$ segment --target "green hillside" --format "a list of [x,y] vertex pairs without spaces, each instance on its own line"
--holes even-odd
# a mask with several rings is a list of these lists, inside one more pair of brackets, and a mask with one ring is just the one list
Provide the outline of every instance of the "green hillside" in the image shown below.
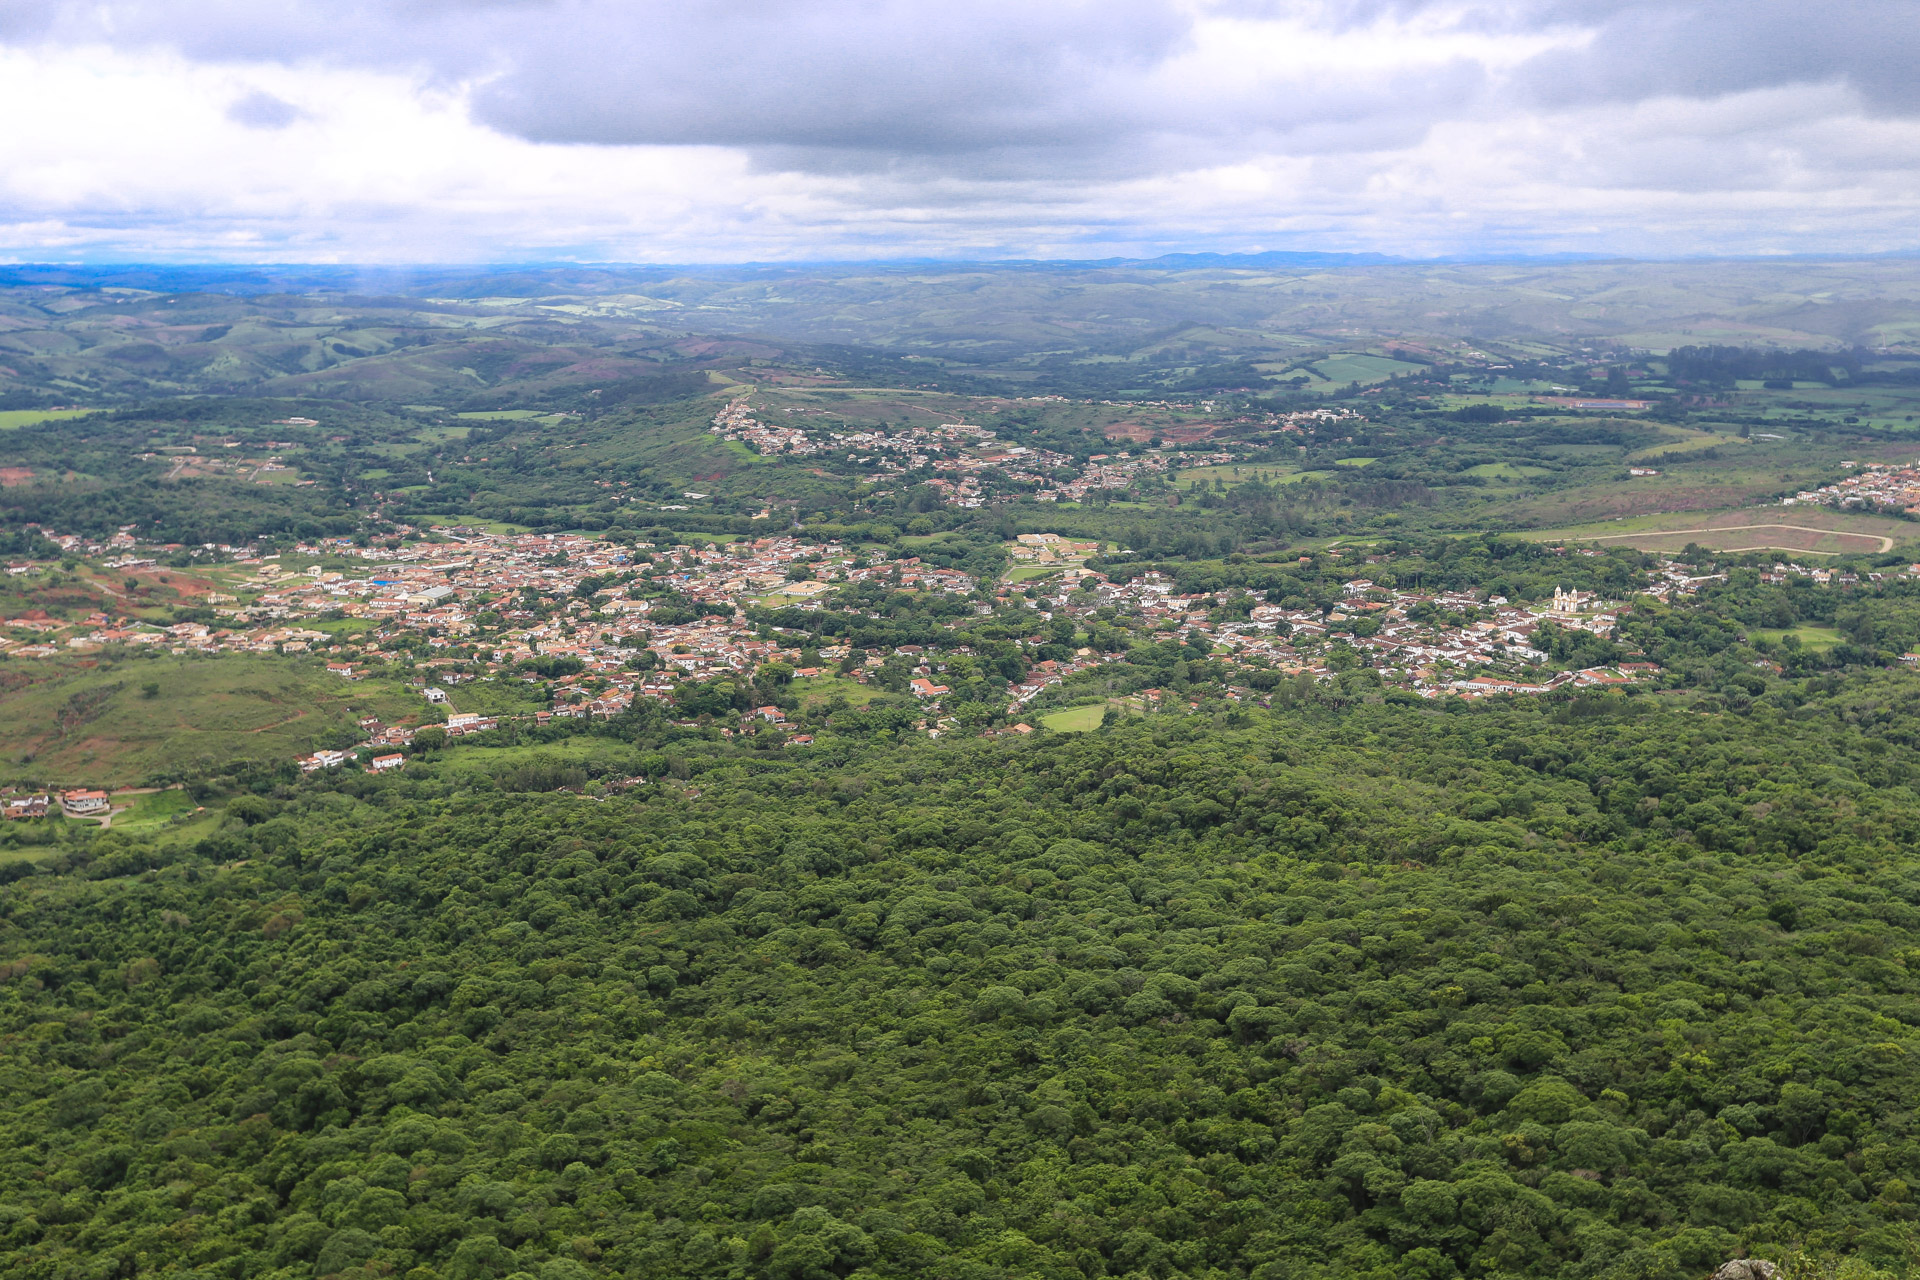
[[273,766],[321,747],[348,745],[358,718],[372,713],[390,722],[419,714],[422,704],[393,681],[347,681],[330,673],[316,660],[228,654],[215,657],[144,657],[79,665],[72,661],[17,659],[6,666],[0,693],[0,782],[120,786],[220,772],[241,761]]

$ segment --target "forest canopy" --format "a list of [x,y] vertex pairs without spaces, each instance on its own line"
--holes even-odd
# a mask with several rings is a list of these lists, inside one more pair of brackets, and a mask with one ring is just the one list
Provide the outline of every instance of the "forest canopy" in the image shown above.
[[1804,704],[1719,712],[1617,696],[1453,707],[1301,703],[1284,712],[1155,715],[1076,737],[838,746],[771,759],[712,741],[609,743],[648,781],[602,800],[547,790],[527,765],[489,774],[425,761],[396,777],[251,778],[217,837],[173,849],[112,833],[66,844],[4,895],[2,1265],[7,1275],[861,1277],[1697,1276],[1728,1257],[1806,1248],[1898,1269],[1912,1251],[1920,900],[1918,759],[1898,729],[1913,703],[1900,675],[1825,676]]

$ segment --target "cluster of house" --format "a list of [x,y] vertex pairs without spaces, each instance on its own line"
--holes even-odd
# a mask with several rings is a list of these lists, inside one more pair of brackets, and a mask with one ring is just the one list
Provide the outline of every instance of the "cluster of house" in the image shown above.
[[8,820],[45,817],[57,811],[73,817],[99,817],[112,811],[112,801],[110,792],[94,789],[76,789],[63,792],[38,793],[7,797],[0,805],[0,816]]
[[[1153,571],[1124,584],[1099,583],[1091,587],[1091,607],[1110,605],[1159,629],[1172,622],[1176,634],[1206,639],[1213,656],[1231,668],[1265,669],[1326,679],[1335,676],[1332,645],[1347,645],[1390,681],[1427,695],[1544,691],[1570,682],[1580,686],[1629,683],[1655,669],[1649,662],[1552,675],[1537,668],[1549,655],[1532,643],[1542,624],[1606,635],[1615,630],[1620,609],[1578,592],[1558,590],[1546,607],[1522,608],[1498,596],[1486,598],[1466,593],[1421,593],[1382,589],[1363,577],[1345,583],[1342,602],[1326,612],[1254,604],[1243,617],[1219,621],[1219,597],[1178,593],[1174,581]],[[1457,626],[1435,625],[1436,619],[1415,620],[1408,612],[1423,603],[1471,620]],[[1060,608],[1070,603],[1063,597],[1046,602]]]
[[[755,418],[748,397],[731,400],[712,420],[708,431],[726,440],[745,442],[764,455],[822,456],[844,454],[847,461],[878,466],[884,472],[898,473],[923,467],[930,461],[994,439],[992,429],[966,424],[946,424],[936,427],[903,427],[882,431],[853,431],[770,424]],[[802,416],[814,411],[786,406],[784,414]]]
[[[709,430],[723,439],[747,443],[762,454],[844,457],[845,462],[872,467],[882,476],[897,476],[931,467],[935,474],[925,483],[941,492],[947,505],[976,510],[990,499],[989,472],[1031,489],[1037,501],[1078,501],[1095,491],[1128,489],[1142,475],[1166,472],[1174,459],[1161,450],[1140,450],[1128,454],[1095,454],[1083,465],[1058,451],[998,441],[991,428],[957,423],[857,431],[835,431],[761,421],[743,397],[730,402],[713,418]],[[1285,430],[1301,430],[1301,422],[1337,421],[1356,416],[1345,410],[1313,410],[1295,414],[1269,415],[1268,422]],[[1202,455],[1182,452],[1177,459],[1180,466],[1193,467],[1233,461],[1234,453],[1221,451]],[[787,406],[780,412],[801,416],[811,411]]]
[[1920,462],[1907,466],[1877,463],[1860,464],[1849,460],[1840,466],[1857,471],[1833,484],[1797,493],[1791,497],[1781,499],[1781,505],[1823,505],[1837,507],[1897,510],[1912,515],[1920,515]]
[[[911,559],[868,561],[842,544],[782,535],[707,547],[627,547],[579,534],[500,534],[455,526],[436,530],[440,542],[369,548],[309,543],[282,557],[246,558],[237,598],[217,607],[221,625],[151,626],[97,614],[75,626],[46,619],[15,619],[10,652],[29,656],[103,644],[153,644],[181,653],[231,651],[314,652],[340,679],[356,680],[388,662],[381,651],[406,641],[425,703],[440,703],[451,737],[497,728],[499,719],[453,709],[463,681],[525,679],[528,660],[577,659],[578,671],[545,679],[553,704],[529,718],[615,716],[643,697],[673,703],[680,683],[785,662],[807,679],[849,656],[844,646],[803,653],[796,639],[747,621],[740,606],[809,603],[823,608],[858,608],[835,594],[870,582],[892,591],[951,594],[969,602],[955,619],[993,610],[973,576]],[[1042,593],[1032,602],[1035,633],[1061,618],[1082,622],[1108,606],[1140,636],[1163,633],[1199,641],[1229,668],[1332,677],[1343,646],[1387,679],[1424,694],[1510,692],[1627,682],[1645,675],[1644,663],[1549,676],[1538,634],[1543,625],[1610,634],[1620,607],[1564,591],[1543,607],[1522,608],[1499,597],[1403,591],[1354,577],[1337,607],[1323,611],[1179,592],[1175,581],[1154,572],[1116,583],[1085,569],[1096,544],[1051,534],[1025,534],[1011,545],[1015,581],[998,587],[1005,606],[1016,582]],[[367,741],[349,752],[319,752],[300,761],[305,768],[326,769],[373,753],[380,769],[399,768],[417,726],[364,723]],[[1085,650],[1033,663],[1009,694],[1016,709],[1115,655]],[[937,728],[945,712],[945,659],[966,649],[921,651],[909,645],[899,651],[913,662],[911,689]],[[1635,589],[1663,598],[1688,594],[1715,578],[1666,561]],[[360,644],[343,644],[321,617],[359,619]],[[869,653],[846,673],[854,680],[870,680],[886,655]],[[323,555],[358,557],[365,567],[342,572],[313,563]],[[1774,574],[1835,575],[1781,563]],[[1036,633],[1029,650],[1051,642]]]

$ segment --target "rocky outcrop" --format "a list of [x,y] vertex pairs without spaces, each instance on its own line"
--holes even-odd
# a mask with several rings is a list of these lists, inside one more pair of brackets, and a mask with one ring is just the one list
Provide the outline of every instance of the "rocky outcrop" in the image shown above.
[[1711,1280],[1774,1280],[1779,1270],[1778,1265],[1770,1261],[1759,1259],[1739,1259],[1725,1263],[1713,1273]]

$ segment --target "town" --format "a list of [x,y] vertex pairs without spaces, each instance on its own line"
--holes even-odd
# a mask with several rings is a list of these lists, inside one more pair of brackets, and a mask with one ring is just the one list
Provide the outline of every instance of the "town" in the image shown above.
[[1846,461],[1840,466],[1859,470],[1836,483],[1800,492],[1781,500],[1781,505],[1818,505],[1920,516],[1920,462],[1907,466]]
[[[796,534],[687,545],[621,544],[582,534],[503,534],[443,525],[391,546],[312,542],[280,556],[240,556],[229,568],[243,576],[204,598],[217,620],[160,625],[95,613],[75,624],[40,616],[5,619],[0,652],[19,660],[147,646],[175,654],[262,653],[308,655],[339,680],[402,676],[420,696],[419,713],[393,725],[364,718],[358,748],[317,752],[299,761],[308,770],[359,762],[375,770],[399,768],[422,729],[453,738],[495,730],[515,719],[531,723],[618,716],[640,699],[724,733],[778,733],[781,744],[805,746],[820,718],[769,704],[721,715],[689,695],[714,678],[751,679],[770,669],[789,674],[799,691],[824,678],[865,686],[900,675],[891,692],[913,697],[914,729],[935,736],[958,731],[1025,732],[1051,707],[1116,683],[1100,675],[1138,642],[1175,638],[1227,671],[1227,700],[1268,702],[1276,678],[1327,682],[1358,666],[1423,698],[1541,694],[1558,688],[1627,686],[1657,672],[1644,660],[1568,672],[1548,669],[1542,627],[1611,636],[1628,604],[1565,591],[1529,606],[1471,593],[1422,592],[1378,586],[1355,564],[1332,608],[1289,608],[1244,593],[1186,594],[1163,572],[1090,571],[1103,545],[1046,533],[1022,533],[1003,547],[1009,571],[986,580],[894,550],[893,556]],[[945,642],[865,651],[768,620],[792,609],[878,617],[886,600],[943,607]],[[955,716],[948,675],[977,656],[967,628],[988,618],[1014,623],[1021,660],[988,724]],[[508,714],[460,705],[474,682],[523,681],[540,706]],[[50,529],[49,539],[128,571],[152,566],[165,548],[82,546]],[[1667,561],[1638,590],[1658,600],[1688,593],[1715,578]],[[1172,706],[1178,694],[1156,687],[1129,694],[1130,707]],[[1771,575],[1831,575],[1780,563]],[[1074,637],[1062,652],[1056,622]]]
[[[1126,490],[1143,476],[1167,473],[1174,462],[1165,450],[1141,448],[1122,453],[1092,453],[1081,468],[1066,454],[1041,448],[1000,443],[991,428],[960,423],[866,431],[835,431],[798,424],[772,425],[755,417],[745,397],[728,402],[714,417],[708,431],[727,441],[736,441],[762,455],[831,457],[870,471],[877,480],[929,469],[935,474],[925,482],[940,493],[946,504],[963,509],[979,509],[992,497],[991,480],[1021,487],[1044,502],[1081,501],[1094,492]],[[1269,415],[1268,424],[1283,430],[1302,431],[1301,424],[1359,419],[1348,411],[1314,410],[1283,416]],[[1232,462],[1237,454],[1221,451],[1180,453],[1178,465],[1189,468]],[[786,406],[779,411],[789,415],[821,412]]]

